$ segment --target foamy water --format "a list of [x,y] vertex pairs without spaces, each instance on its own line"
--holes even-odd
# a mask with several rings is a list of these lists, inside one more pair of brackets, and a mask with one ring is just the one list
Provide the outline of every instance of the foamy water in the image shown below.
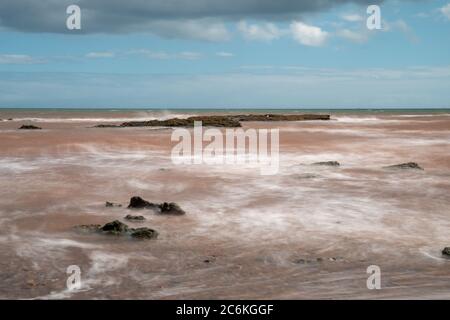
[[[280,129],[280,167],[277,176],[262,176],[255,165],[174,165],[171,160],[170,130],[153,131],[145,128],[107,129],[88,129],[68,124],[36,132],[2,131],[0,167],[0,256],[2,275],[0,298],[60,299],[65,298],[130,298],[149,299],[172,298],[364,298],[434,297],[449,298],[450,261],[440,255],[442,248],[450,245],[449,222],[450,160],[450,118],[446,115],[429,115],[411,119],[402,115],[388,116],[347,115],[328,122],[256,123],[243,125]],[[117,218],[134,227],[146,226],[156,229],[160,234],[157,240],[143,241],[74,232],[72,227],[79,224],[106,223]],[[149,210],[131,212],[125,207],[133,194],[154,202],[175,201],[188,213],[184,216],[161,216]],[[375,291],[366,289],[366,268],[374,263],[382,269],[382,290]],[[74,292],[66,289],[66,270],[69,265],[78,265],[81,269],[82,288]],[[425,170],[391,171],[382,167],[409,161],[418,162]],[[143,215],[148,219],[140,224],[122,220],[129,213]],[[313,166],[314,161],[340,161],[341,167]],[[120,202],[123,208],[105,208],[105,201]],[[5,121],[0,123],[0,131],[11,124]]]

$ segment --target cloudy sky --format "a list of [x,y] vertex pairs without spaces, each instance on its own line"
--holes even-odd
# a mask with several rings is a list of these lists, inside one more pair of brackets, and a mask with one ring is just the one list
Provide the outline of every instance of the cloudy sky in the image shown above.
[[[450,107],[450,0],[320,0],[226,0],[39,0],[0,0],[0,107],[141,108],[232,108],[266,107],[333,108]],[[368,5],[380,5],[382,21],[381,30],[369,30],[366,25]],[[67,6],[75,4],[81,8],[81,30],[67,30]]]

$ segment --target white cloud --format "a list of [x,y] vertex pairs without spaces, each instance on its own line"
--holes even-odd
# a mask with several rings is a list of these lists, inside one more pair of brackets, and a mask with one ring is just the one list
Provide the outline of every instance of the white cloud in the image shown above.
[[344,14],[343,16],[342,14],[342,19],[349,22],[359,22],[364,20],[364,17],[360,15],[356,14]]
[[233,53],[227,52],[217,52],[216,55],[220,57],[226,58],[233,57],[234,55]]
[[28,55],[16,54],[0,54],[0,64],[33,64],[44,63],[44,61],[39,59],[34,58]]
[[304,23],[295,21],[291,23],[290,28],[293,38],[297,41],[304,45],[309,46],[322,46],[326,41],[329,35],[328,32],[324,31],[320,28],[315,26],[308,25]]
[[256,24],[248,25],[246,21],[240,21],[238,24],[238,29],[246,39],[252,40],[269,41],[280,38],[283,34],[283,31],[278,28],[275,24],[271,23],[266,23],[259,25]]
[[90,58],[111,58],[115,56],[116,55],[112,52],[91,52],[87,54],[86,53],[85,57]]
[[335,32],[338,36],[356,43],[363,43],[367,41],[368,40],[368,36],[367,32],[361,31],[357,32],[349,29],[342,29]]
[[448,4],[444,6],[441,8],[440,9],[441,13],[447,17],[449,20],[450,18],[450,3],[448,3]]

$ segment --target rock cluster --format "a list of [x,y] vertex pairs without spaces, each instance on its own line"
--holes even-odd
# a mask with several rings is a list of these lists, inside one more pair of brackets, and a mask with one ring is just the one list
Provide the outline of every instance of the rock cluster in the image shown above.
[[19,129],[31,130],[42,129],[42,128],[37,126],[31,125],[22,125]]
[[125,236],[130,236],[131,238],[142,239],[156,239],[158,236],[158,231],[146,227],[138,228],[131,228],[127,225],[115,219],[114,221],[107,223],[103,226],[95,224],[89,225],[82,225],[75,227],[78,230],[85,232],[94,232],[106,235]]
[[128,208],[133,209],[152,209],[157,211],[162,214],[178,215],[182,215],[185,214],[185,211],[181,209],[179,205],[173,202],[168,203],[164,202],[160,204],[150,202],[145,200],[140,197],[136,196],[135,196],[130,199],[130,204],[129,202]]
[[202,121],[202,126],[221,127],[241,127],[241,122],[246,121],[297,121],[320,120],[330,120],[330,115],[310,114],[287,115],[277,114],[250,114],[248,115],[220,115],[198,116],[194,116],[183,119],[175,118],[164,120],[132,121],[126,122],[119,125],[103,124],[97,125],[98,128],[121,127],[193,127],[195,121]]

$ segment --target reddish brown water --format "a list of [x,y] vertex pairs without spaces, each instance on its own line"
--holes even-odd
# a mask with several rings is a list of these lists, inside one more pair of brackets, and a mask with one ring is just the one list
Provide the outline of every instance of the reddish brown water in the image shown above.
[[[113,114],[98,112],[0,111],[0,118],[15,118],[0,124],[0,298],[136,298],[140,299],[291,298],[450,298],[450,261],[441,256],[441,250],[450,243],[450,114],[411,115],[405,114],[337,114],[329,122],[244,123],[244,128],[280,128],[280,170],[276,176],[263,176],[252,166],[173,165],[170,157],[172,129],[144,128],[89,128],[95,124],[153,117],[143,112],[118,112]],[[154,202],[175,201],[188,213],[184,216],[161,216],[148,211],[138,212],[148,219],[142,223],[125,222],[131,226],[147,226],[159,230],[158,240],[134,241],[126,238],[80,234],[73,231],[73,225],[93,223],[103,224],[131,213],[125,207],[133,194]],[[82,289],[74,292],[66,291],[66,267],[77,264],[81,269]],[[368,290],[366,267],[377,264],[381,269],[382,290]],[[409,161],[418,162],[425,170],[391,171],[381,167]],[[340,161],[340,168],[310,166],[314,161]],[[17,130],[20,124],[42,125],[43,130]],[[122,203],[125,208],[104,208],[105,200]]]

